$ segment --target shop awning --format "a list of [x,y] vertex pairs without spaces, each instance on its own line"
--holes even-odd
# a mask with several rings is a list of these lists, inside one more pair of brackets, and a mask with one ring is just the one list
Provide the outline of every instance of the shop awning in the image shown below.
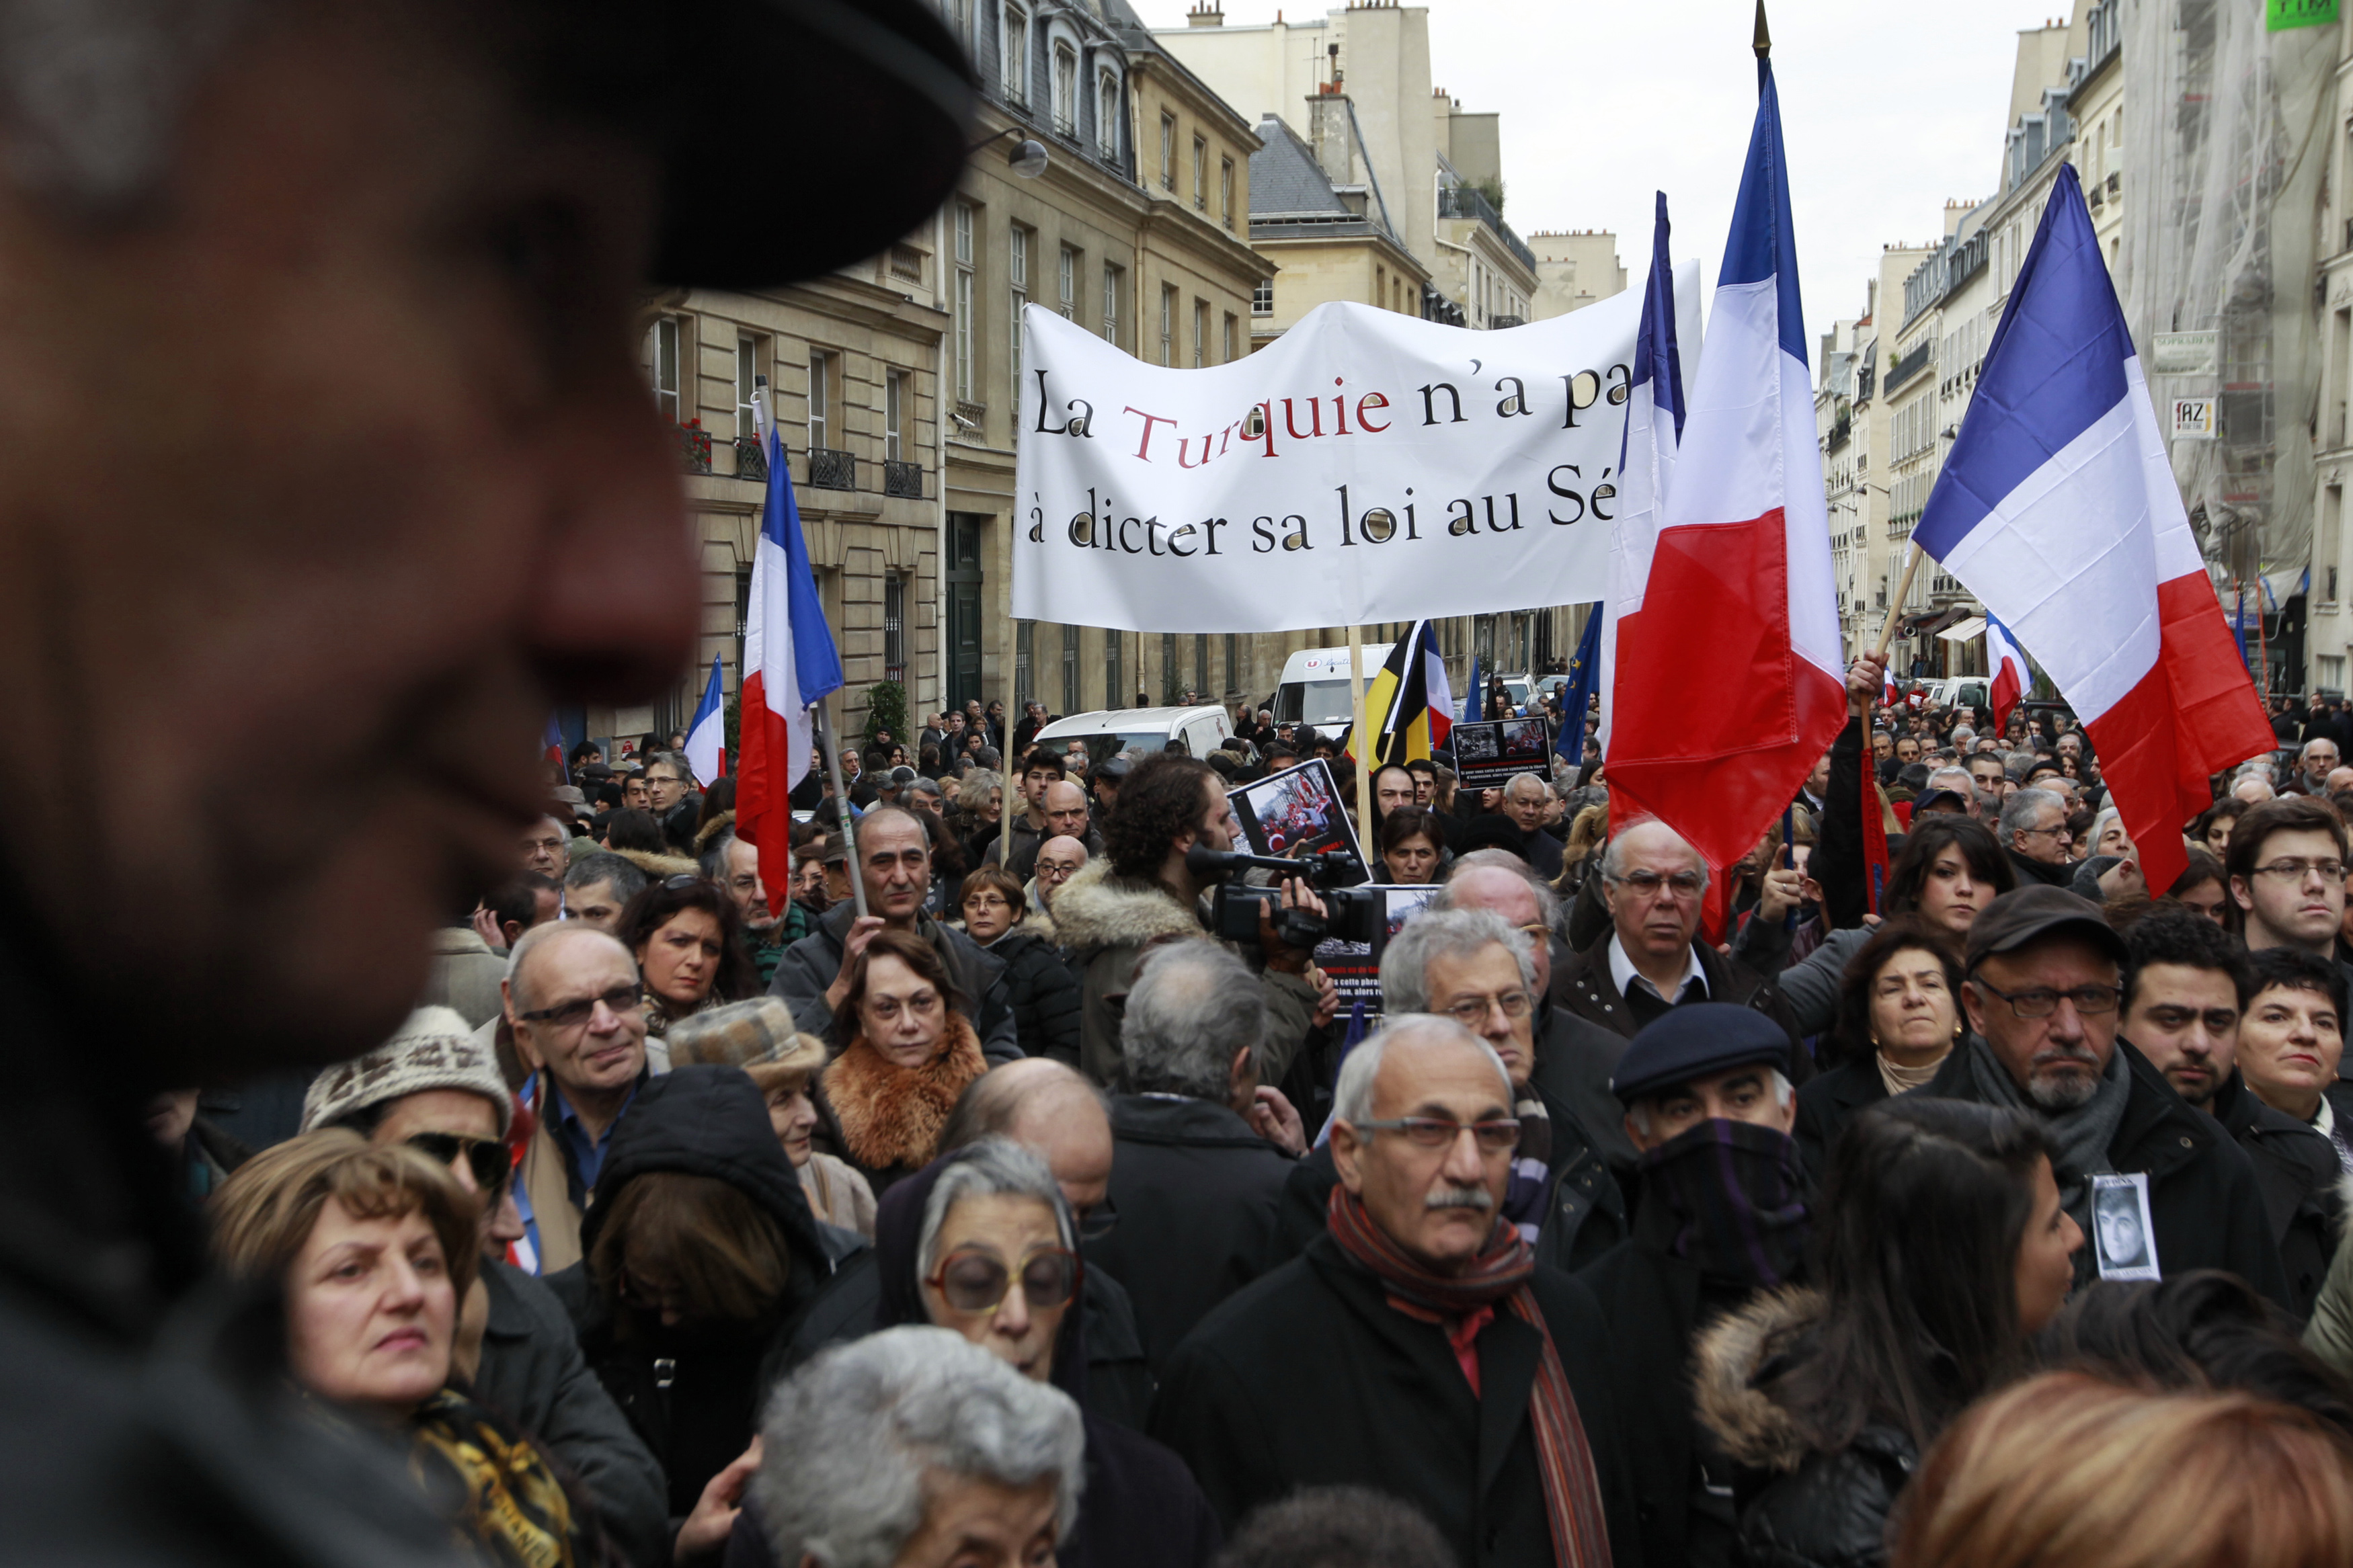
[[1973,640],[1983,633],[1987,623],[1983,616],[1972,616],[1936,634],[1938,639],[1957,643]]

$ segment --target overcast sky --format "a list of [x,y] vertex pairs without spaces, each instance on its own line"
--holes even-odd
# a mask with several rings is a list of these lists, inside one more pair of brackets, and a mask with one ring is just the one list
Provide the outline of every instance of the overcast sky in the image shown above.
[[[1595,0],[1429,0],[1432,78],[1467,110],[1500,111],[1507,218],[1517,230],[1610,228],[1635,288],[1649,257],[1653,191],[1667,193],[1677,258],[1700,257],[1711,285],[1719,264],[1754,112],[1753,0],[1680,0],[1671,5]],[[1993,194],[2019,30],[2066,14],[2067,0],[1977,0],[1956,5],[1865,0],[1781,0],[1769,10],[1810,343],[1831,318],[1857,315],[1883,245],[1938,238],[1947,199],[1974,201]],[[1130,0],[1151,26],[1182,26],[1187,0]],[[1274,0],[1223,0],[1229,25],[1271,22]],[[1314,4],[1289,5],[1303,20],[1322,14]]]

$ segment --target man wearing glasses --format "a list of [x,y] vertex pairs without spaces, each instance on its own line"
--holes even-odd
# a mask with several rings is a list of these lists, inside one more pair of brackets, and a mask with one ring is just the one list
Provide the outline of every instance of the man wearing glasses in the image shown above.
[[[2293,1310],[2286,1280],[2251,1161],[2219,1123],[2185,1104],[2156,1066],[2117,1034],[2126,944],[2107,924],[2097,906],[2064,889],[2031,885],[2001,894],[1978,917],[1968,934],[1962,999],[1972,1034],[1918,1094],[2024,1110],[2040,1117],[2059,1152],[2052,1163],[2065,1210],[2091,1234],[2093,1174],[2145,1173],[2158,1267],[2166,1279],[2207,1267],[2230,1270],[2284,1308]],[[2077,1284],[2087,1282],[2097,1266],[2093,1247],[2076,1255]]]
[[2041,884],[2065,889],[2073,880],[2074,868],[2070,859],[2073,838],[2066,825],[2067,806],[2062,795],[2050,788],[2026,787],[2013,793],[2004,804],[2000,821],[1999,837],[2022,885]]
[[[1796,1047],[1799,1037],[1778,986],[1697,939],[1709,871],[1696,850],[1675,831],[1654,818],[1642,818],[1614,834],[1601,858],[1602,892],[1613,923],[1610,933],[1573,957],[1554,983],[1554,1000],[1588,1020],[1630,1039],[1672,1007],[1705,1000],[1749,1007],[1773,1019]],[[1801,1082],[1812,1075],[1810,1054],[1792,1049],[1792,1081]]]
[[520,940],[510,957],[502,998],[521,1063],[533,1076],[523,1093],[538,1118],[538,1128],[522,1159],[517,1190],[540,1273],[553,1274],[581,1260],[580,1223],[615,1129],[649,1074],[641,981],[633,957],[618,939],[575,920],[535,927]]
[[665,1485],[660,1468],[584,1359],[570,1318],[550,1289],[507,1260],[507,1246],[524,1233],[511,1192],[512,1159],[508,1143],[515,1106],[494,1057],[452,1009],[417,1009],[390,1041],[314,1079],[305,1100],[301,1131],[342,1127],[383,1145],[406,1145],[448,1166],[461,1189],[480,1203],[483,1260],[460,1315],[454,1364],[469,1376],[474,1393],[537,1435],[581,1479],[603,1522],[632,1563],[652,1563],[669,1550]]
[[2284,795],[2262,803],[2243,815],[2234,828],[2224,859],[2230,894],[2249,952],[2290,946],[2334,962],[2345,906],[2346,830],[2333,808],[2309,796]]
[[1330,1144],[1339,1181],[1328,1202],[1329,1225],[1296,1258],[1238,1293],[1204,1321],[1169,1359],[1152,1411],[1150,1433],[1183,1457],[1229,1531],[1254,1507],[1306,1486],[1357,1484],[1419,1507],[1462,1563],[1613,1563],[1631,1568],[1644,1561],[1639,1499],[1653,1482],[1651,1448],[1630,1446],[1611,1382],[1612,1334],[1588,1289],[1546,1264],[1503,1211],[1522,1134],[1509,1068],[1486,1042],[1445,1016],[1397,1015],[1348,1055],[1339,1073]]

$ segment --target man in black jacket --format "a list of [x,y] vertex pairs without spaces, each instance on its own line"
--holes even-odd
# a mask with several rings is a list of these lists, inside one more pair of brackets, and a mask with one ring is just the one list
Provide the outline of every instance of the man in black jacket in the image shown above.
[[[2254,1170],[2247,1156],[2214,1121],[2186,1105],[2145,1056],[2116,1036],[2126,947],[2094,905],[2063,889],[2037,885],[2002,894],[1972,923],[1962,999],[1974,1037],[1954,1050],[1931,1083],[1914,1093],[2007,1106],[2039,1115],[2061,1152],[2054,1164],[2065,1206],[2089,1237],[2093,1175],[2112,1173],[2145,1176],[2158,1266],[2165,1278],[2204,1267],[2232,1270],[2284,1308],[2292,1302]],[[2092,1278],[2097,1248],[2084,1247],[2075,1256],[2079,1284]]]
[[1618,830],[1603,853],[1599,879],[1612,929],[1555,973],[1552,993],[1554,1003],[1629,1039],[1672,1007],[1703,1000],[1748,1006],[1773,1019],[1790,1039],[1792,1079],[1800,1082],[1811,1076],[1810,1057],[1798,1047],[1798,1036],[1777,986],[1698,939],[1701,910],[1710,874],[1695,849],[1665,824],[1648,817]]
[[[1085,1245],[1086,1261],[1121,1281],[1133,1300],[1151,1365],[1156,1373],[1185,1335],[1216,1305],[1289,1257],[1278,1232],[1278,1208],[1301,1137],[1295,1114],[1285,1123],[1259,1092],[1267,1009],[1254,977],[1238,957],[1208,941],[1184,941],[1152,951],[1140,964],[1123,1015],[1122,1043],[1125,1089],[1112,1100],[1111,1129],[1117,1146],[1109,1187],[1117,1226]],[[1260,1124],[1293,1141],[1288,1151],[1261,1133]]]
[[[1451,1019],[1419,1015],[1395,1019],[1352,1051],[1340,1074],[1332,1142],[1341,1184],[1332,1195],[1333,1226],[1294,1259],[1233,1296],[1201,1322],[1167,1363],[1150,1430],[1185,1458],[1229,1531],[1255,1507],[1306,1486],[1360,1484],[1415,1504],[1433,1521],[1463,1568],[1598,1560],[1604,1543],[1581,1540],[1580,1528],[1604,1532],[1610,1560],[1630,1566],[1642,1559],[1636,1457],[1628,1449],[1610,1378],[1611,1339],[1589,1290],[1534,1260],[1517,1229],[1500,1216],[1519,1134],[1512,1116],[1515,1092],[1501,1059]],[[1539,1374],[1557,1364],[1567,1388]]]
[[2286,1277],[2291,1303],[2298,1317],[2308,1317],[2327,1272],[2334,1248],[2338,1161],[2327,1136],[2257,1099],[2236,1067],[2237,1034],[2253,986],[2243,949],[2213,921],[2188,911],[2159,911],[2137,921],[2126,939],[2131,961],[2126,973],[2120,1033],[2148,1059],[2186,1103],[2219,1120],[2253,1162]]
[[2077,866],[2068,858],[2073,840],[2066,824],[2067,804],[2056,792],[2030,786],[2017,791],[2003,805],[1998,835],[2021,885],[2038,884],[2063,889],[2072,886]]
[[1652,1568],[1705,1568],[1730,1563],[1738,1526],[1732,1504],[1734,1468],[1698,1421],[1690,1393],[1694,1335],[1715,1318],[1800,1278],[1810,1215],[1794,1140],[1795,1097],[1786,1074],[1789,1044],[1770,1021],[1747,1009],[1704,1003],[1673,1010],[1639,1033],[1620,1065],[1615,1089],[1626,1107],[1626,1134],[1640,1146],[1644,1194],[1631,1236],[1579,1275],[1603,1307],[1618,1352],[1613,1366],[1631,1441],[1647,1448],[1643,1482],[1666,1489],[1642,1497],[1644,1542]]

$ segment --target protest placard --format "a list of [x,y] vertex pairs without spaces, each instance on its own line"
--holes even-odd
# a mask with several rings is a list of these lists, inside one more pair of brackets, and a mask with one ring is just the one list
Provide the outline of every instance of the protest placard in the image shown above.
[[1227,796],[1251,854],[1298,859],[1335,849],[1345,850],[1362,868],[1364,860],[1353,826],[1342,807],[1328,763],[1319,757],[1229,792]]
[[1329,940],[1316,946],[1314,963],[1336,983],[1343,1013],[1358,1001],[1364,1002],[1370,1015],[1377,1016],[1382,1008],[1377,974],[1388,940],[1395,935],[1411,915],[1424,906],[1438,891],[1437,884],[1408,885],[1375,884],[1357,890],[1384,896],[1388,912],[1378,942],[1368,944]]
[[[1504,584],[1514,605],[1597,600],[1605,593],[1640,291],[1629,291],[1568,314],[1507,330],[1471,331],[1346,301],[1319,305],[1267,348],[1228,364],[1182,370],[1144,363],[1054,311],[1034,305],[1024,310],[1011,615],[1146,632],[1260,632],[1493,612]],[[1698,273],[1687,265],[1676,280],[1684,355],[1698,353]]]
[[1520,773],[1535,773],[1540,778],[1548,778],[1552,740],[1549,721],[1540,717],[1456,723],[1449,734],[1459,785],[1470,788],[1500,787]]

